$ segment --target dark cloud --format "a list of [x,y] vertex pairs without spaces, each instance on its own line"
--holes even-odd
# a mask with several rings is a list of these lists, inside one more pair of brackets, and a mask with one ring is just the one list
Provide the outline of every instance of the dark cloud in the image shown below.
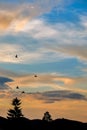
[[77,93],[71,93],[66,97],[73,99],[86,100],[86,97],[84,95]]
[[13,80],[9,78],[5,77],[0,77],[0,89],[3,89],[1,90],[5,89],[9,89],[10,87],[5,83],[9,82],[12,82]]
[[85,100],[86,102],[87,99],[85,95],[75,92],[71,91],[62,90],[60,91],[50,91],[41,93],[33,94],[35,95],[31,94],[34,96],[36,96],[34,97],[40,100],[43,100],[47,103],[54,103],[55,101],[68,100]]

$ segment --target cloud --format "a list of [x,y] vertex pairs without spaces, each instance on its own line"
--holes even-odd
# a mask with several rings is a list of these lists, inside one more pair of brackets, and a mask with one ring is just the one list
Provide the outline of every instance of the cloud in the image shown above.
[[80,21],[79,20],[80,25],[79,27],[79,23],[77,27],[75,26],[77,25],[70,23],[61,23],[63,24],[58,23],[56,27],[57,28],[56,33],[56,34],[53,38],[57,39],[55,40],[54,41],[54,45],[53,45],[50,43],[49,45],[45,45],[50,49],[53,51],[55,51],[59,53],[59,52],[67,55],[66,56],[68,59],[68,56],[71,56],[71,58],[76,58],[80,60],[84,60],[87,61],[87,50],[86,52],[87,48],[86,39],[87,28],[86,24],[87,26],[87,16],[84,15],[82,16],[79,15]]
[[[59,23],[53,26],[50,26],[50,25],[46,28],[47,25],[44,24],[46,29],[48,30],[45,32],[51,32],[47,34],[49,35],[44,35],[44,33],[43,29],[40,30],[35,32],[35,29],[33,35],[34,38],[38,38],[39,40],[41,39],[44,41],[41,41],[42,43],[45,42],[46,39],[48,41],[43,45],[46,46],[46,49],[50,50],[52,53],[57,55],[57,53],[60,54],[61,57],[66,58],[64,57],[69,58],[76,58],[80,60],[85,60],[86,62],[87,58],[87,53],[86,49],[87,51],[86,36],[87,31],[86,24],[86,19],[84,24],[82,20],[80,22],[81,26],[77,27],[76,26],[75,24],[67,23],[68,24],[64,23]],[[41,26],[41,28],[44,28],[44,26]],[[57,60],[57,56],[55,56],[56,58]],[[65,53],[65,57],[64,55]],[[51,29],[53,30],[50,30]]]
[[[39,16],[47,12],[48,12],[57,5],[59,5],[60,8],[60,5],[61,1],[59,0],[46,0],[42,1],[38,0],[37,1],[27,2],[28,1],[23,2],[23,1],[20,3],[2,3],[1,1],[0,8],[0,30],[4,31],[5,30],[9,28],[10,26],[14,27],[14,30],[17,31],[21,31],[22,29],[26,24],[26,23],[35,17]],[[61,5],[62,7],[62,4]]]
[[87,45],[68,45],[62,44],[64,45],[59,45],[57,48],[56,46],[51,48],[55,51],[57,51],[63,53],[64,53],[71,56],[72,58],[76,58],[81,60],[85,60],[86,62],[87,58],[87,50],[86,52],[87,48]]
[[[75,77],[63,76],[63,74],[57,74],[59,73],[54,74],[50,73],[46,74],[48,73],[38,73],[36,78],[34,75],[35,75],[34,73],[28,74],[18,73],[7,70],[1,68],[0,73],[1,77],[5,77],[9,79],[8,80],[8,81],[2,84],[3,85],[1,86],[6,85],[9,87],[14,91],[16,91],[16,86],[19,86],[19,91],[25,91],[26,93],[31,92],[40,92],[52,90],[69,90],[73,91],[73,90],[77,91],[81,93],[87,94],[86,87],[87,89],[87,80],[86,76],[82,77]],[[9,81],[10,78],[11,81]]]
[[0,30],[6,30],[7,29],[14,18],[14,16],[12,16],[9,12],[8,15],[5,11],[5,13],[0,12]]
[[42,19],[38,20],[40,19],[35,19],[37,20],[33,20],[29,22],[28,23],[23,29],[24,32],[29,34],[33,37],[38,39],[39,37],[39,39],[42,38],[48,38],[52,36],[52,37],[56,35],[54,34],[57,34],[57,31],[49,25],[46,25],[44,21]]
[[10,87],[5,83],[9,82],[12,82],[12,79],[5,77],[0,77],[0,90],[10,89]]
[[9,70],[4,69],[6,68],[1,68],[0,66],[0,74],[2,77],[6,77],[11,78],[16,76],[18,74]]
[[[5,28],[4,29],[9,27],[9,29],[5,32],[11,36],[9,37],[16,37],[14,38],[17,42],[18,39],[18,43],[14,43],[17,45],[12,45],[1,41],[0,45],[1,45],[3,51],[0,52],[1,57],[0,60],[2,62],[7,62],[27,64],[36,63],[45,63],[57,61],[62,60],[66,58],[76,58],[83,61],[84,59],[86,62],[87,56],[86,48],[87,50],[86,41],[86,33],[87,35],[86,21],[87,17],[84,15],[79,15],[79,20],[80,18],[79,25],[80,26],[76,26],[75,24],[69,22],[63,23],[57,23],[53,25],[49,23],[48,23],[43,19],[36,18],[39,14],[40,16],[42,3],[44,3],[43,7],[46,4],[48,6],[49,1],[46,2],[46,1],[39,3],[40,1],[37,2],[37,4],[30,2],[32,3],[23,3],[20,5],[15,5],[10,8],[11,4],[10,6],[9,4],[1,6],[0,10],[1,24],[1,28]],[[32,47],[23,45],[24,44],[23,41],[25,40],[26,43],[25,44],[30,41],[30,36],[32,40],[31,40],[30,44],[32,44],[34,39],[35,41],[36,39],[37,45],[33,43]],[[14,53],[18,53],[20,56],[21,57],[17,60],[16,61],[14,57],[12,56],[16,54]],[[50,10],[51,10],[55,5],[56,7],[55,0],[54,5],[51,3],[49,11]],[[42,14],[46,12],[48,10],[43,9],[42,12]],[[9,50],[4,47],[7,46],[9,46]],[[58,0],[57,3],[61,3],[61,1]],[[62,0],[62,2],[61,7],[64,4]],[[4,39],[6,38],[6,34],[4,35]],[[35,12],[37,14],[31,14]],[[2,57],[4,56],[5,58],[3,59]],[[4,43],[5,46],[3,46]],[[23,43],[22,45],[21,42]],[[40,8],[39,6],[40,4]],[[21,40],[20,38],[21,36]]]
[[51,91],[40,93],[36,93],[31,95],[33,96],[39,100],[42,100],[46,103],[54,103],[56,101],[69,100],[85,100],[86,102],[87,98],[85,95],[75,92],[71,91],[67,90],[69,91],[63,90],[59,90],[61,91]]
[[85,15],[80,15],[80,16],[81,23],[80,23],[86,30],[87,28],[87,16]]
[[[21,59],[17,60],[15,57],[16,54],[19,54],[19,56],[22,50],[21,46],[16,44],[10,44],[6,43],[8,44],[5,43],[4,44],[0,44],[0,62],[6,62],[11,63],[9,62],[16,63],[20,63]],[[3,59],[3,57],[4,57],[4,58]]]
[[56,10],[61,10],[62,7],[63,9],[65,5],[66,7],[66,3],[68,4],[72,3],[68,0],[65,4],[64,0],[47,0],[41,1],[41,0],[25,1],[20,1],[22,0],[19,1],[14,3],[10,2],[9,3],[7,2],[8,3],[1,2],[0,5],[0,27],[1,33],[2,35],[2,31],[6,31],[6,29],[8,30],[12,30],[16,32],[22,31],[23,29],[26,25],[26,24],[37,17],[49,12],[54,8],[58,9]]
[[[39,92],[47,90],[58,90],[58,89],[62,90],[66,90],[75,83],[74,79],[70,77],[67,77],[61,76],[57,74],[48,74],[42,73],[44,74],[38,73],[36,78],[35,76],[34,78],[34,74],[21,74],[20,72],[20,74],[12,72],[8,70],[5,70],[1,68],[0,75],[4,77],[9,77],[7,78],[13,80],[10,82],[11,81],[6,82],[7,87],[8,86],[14,91],[16,90],[16,86],[19,86],[20,90],[19,88],[20,91],[24,90],[26,92],[37,92],[37,91]],[[72,87],[71,88],[72,90]]]
[[[0,62],[9,63],[13,63],[28,64],[37,63],[41,62],[39,63],[44,63],[56,61],[57,58],[61,60],[62,58],[63,57],[64,59],[65,55],[64,58],[62,53],[61,55],[60,52],[57,56],[56,53],[51,51],[52,50],[49,50],[42,46],[41,48],[38,43],[36,47],[36,44],[34,49],[34,45],[30,46],[18,44],[17,43],[11,44],[12,43],[8,44],[10,43],[4,43],[2,44],[1,42],[0,47],[1,45],[0,50]],[[18,58],[15,58],[15,55],[18,54]],[[32,42],[31,43],[32,45]]]
[[34,77],[34,74],[29,74],[23,75],[19,74],[21,75],[16,75],[15,77],[11,77],[13,80],[13,82],[6,83],[9,84],[7,85],[14,89],[16,88],[14,87],[18,85],[19,87],[20,85],[20,90],[23,90],[27,92],[34,91],[38,91],[53,90],[59,90],[57,89],[64,90],[62,89],[66,90],[71,86],[73,85],[75,81],[74,82],[73,78],[65,77],[56,75],[46,74],[37,74],[37,77]]
[[37,77],[34,77],[34,74],[24,74],[26,75],[20,74],[21,75],[16,74],[16,75],[12,77],[11,75],[10,78],[14,81],[12,82],[8,82],[7,85],[11,87],[14,91],[17,85],[20,87],[20,90],[24,90],[26,92],[37,92],[53,90],[75,90],[85,94],[87,93],[86,89],[87,79],[86,77],[81,77],[75,78],[77,77],[73,78],[75,77],[67,77],[61,76],[57,74],[56,75],[48,74],[39,74],[38,72]]
[[[23,51],[26,52],[23,56],[25,57],[22,59],[24,62],[29,61],[31,61],[30,58],[31,55],[32,62],[53,62],[57,60],[57,59],[59,60],[67,58],[77,58],[77,59],[86,61],[87,57],[87,53],[86,51],[87,47],[86,42],[86,37],[87,29],[85,25],[86,25],[86,20],[86,16],[80,16],[79,15],[80,21],[79,20],[80,25],[78,26],[75,25],[75,24],[67,22],[68,23],[58,23],[54,25],[51,25],[47,23],[42,19],[39,19],[33,20],[29,22],[22,28],[17,32],[22,32],[22,35],[20,34],[21,36],[24,35],[27,39],[29,36],[33,38],[31,39],[36,39],[37,43],[37,45],[36,47],[33,43],[32,49],[31,47],[32,51],[28,52],[29,48],[22,47],[23,49],[27,51]],[[15,30],[14,26],[12,30],[14,30],[15,32]],[[17,33],[17,34],[18,35],[20,33]],[[35,50],[34,47],[34,45],[35,46]],[[37,58],[35,56],[36,54]]]

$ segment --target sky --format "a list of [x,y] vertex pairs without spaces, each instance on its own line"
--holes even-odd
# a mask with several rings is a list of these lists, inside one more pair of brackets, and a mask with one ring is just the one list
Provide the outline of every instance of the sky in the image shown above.
[[[12,107],[11,104],[13,98],[18,97],[22,102],[21,106],[24,115],[30,119],[34,119],[36,118],[41,119],[46,111],[49,111],[53,119],[61,118],[65,118],[82,121],[83,122],[87,122],[87,0],[0,0],[0,116],[6,117],[8,109]],[[16,88],[18,85],[19,89]],[[24,91],[26,93],[21,93]],[[17,54],[17,58],[15,57]]]

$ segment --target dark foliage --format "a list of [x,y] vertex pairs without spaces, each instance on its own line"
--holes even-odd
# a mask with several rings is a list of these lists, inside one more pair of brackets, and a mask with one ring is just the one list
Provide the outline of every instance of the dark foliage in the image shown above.
[[49,121],[47,122],[52,121],[52,119],[50,114],[47,110],[47,112],[45,112],[43,117],[42,120]]
[[16,118],[23,117],[23,115],[20,107],[21,103],[21,100],[16,97],[17,98],[14,98],[12,102],[13,108],[14,109],[9,109],[7,115],[8,115],[7,118],[10,119]]

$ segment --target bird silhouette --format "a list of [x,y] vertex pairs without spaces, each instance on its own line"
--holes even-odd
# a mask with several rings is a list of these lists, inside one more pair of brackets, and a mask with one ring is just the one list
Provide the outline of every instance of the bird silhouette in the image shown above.
[[23,90],[22,93],[25,93]]
[[34,77],[37,77],[37,75],[34,75]]
[[18,85],[16,88],[17,89],[19,89]]
[[18,58],[18,55],[16,53],[15,58]]

